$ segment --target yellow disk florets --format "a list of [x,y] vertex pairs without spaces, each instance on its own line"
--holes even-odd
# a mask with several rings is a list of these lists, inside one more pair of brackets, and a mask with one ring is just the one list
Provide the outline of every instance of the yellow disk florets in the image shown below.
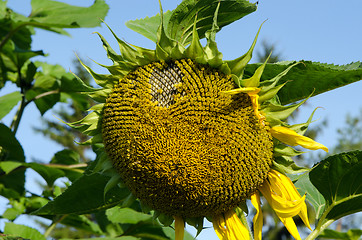
[[232,78],[209,66],[198,64],[188,58],[166,62],[155,62],[138,68],[121,79],[110,94],[104,107],[103,124],[103,138],[107,152],[124,181],[137,198],[152,208],[171,215],[190,217],[209,216],[219,214],[235,207],[252,194],[264,181],[272,163],[273,145],[268,126],[261,124],[255,113],[250,97],[244,93],[233,95],[222,93],[235,88]]

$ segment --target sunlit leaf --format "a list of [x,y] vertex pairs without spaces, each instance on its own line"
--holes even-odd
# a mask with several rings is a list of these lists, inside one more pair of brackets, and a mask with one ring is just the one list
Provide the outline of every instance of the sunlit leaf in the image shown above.
[[325,220],[331,219],[335,220],[344,216],[361,211],[362,211],[362,180],[361,176],[362,168],[362,151],[352,151],[354,152],[343,153],[331,156],[319,163],[309,174],[310,179],[312,183],[316,188],[324,197],[326,206],[323,215],[325,216]]
[[21,99],[21,94],[17,91],[16,91],[0,97],[0,119],[1,119],[9,113],[18,103]]
[[106,212],[107,217],[111,222],[116,223],[126,224],[126,223],[130,224],[134,224],[152,219],[152,215],[151,215],[136,211],[130,208],[126,208],[114,207],[115,208],[108,209]]
[[7,222],[5,223],[4,234],[5,234],[13,236],[20,237],[27,239],[33,239],[42,240],[46,240],[46,238],[37,230],[33,228],[27,226],[16,224],[11,222]]
[[214,13],[219,2],[220,4],[217,20],[218,21],[219,31],[223,27],[255,11],[256,9],[256,4],[250,2],[245,0],[231,0],[227,1],[211,0],[201,0],[197,1],[191,0],[185,0],[174,10],[170,19],[167,30],[170,37],[186,45],[191,42],[191,35],[196,15],[197,17],[197,31],[200,39],[204,38],[206,31],[210,30],[212,26]]
[[[324,64],[316,62],[305,61],[295,66],[281,79],[280,84],[290,81],[277,93],[283,105],[306,98],[314,91],[313,95],[317,95],[321,93],[335,89],[360,80],[362,79],[362,63],[358,62],[345,65],[336,66],[331,64]],[[294,63],[296,62],[279,62],[281,63],[267,64],[261,78],[263,80],[267,80],[271,79]],[[245,73],[246,75],[250,75],[262,64],[250,64],[246,66]]]
[[350,240],[359,240],[362,234],[362,229],[351,229],[346,232],[340,232],[333,230],[329,229],[325,229],[318,237],[319,238],[333,239]]
[[67,28],[90,27],[95,27],[100,25],[102,19],[104,19],[107,14],[109,8],[104,0],[95,0],[93,4],[89,7],[82,7],[74,6],[64,3],[56,1],[48,0],[31,0],[32,11],[29,17],[31,22],[34,26],[51,30],[61,33],[60,28]]

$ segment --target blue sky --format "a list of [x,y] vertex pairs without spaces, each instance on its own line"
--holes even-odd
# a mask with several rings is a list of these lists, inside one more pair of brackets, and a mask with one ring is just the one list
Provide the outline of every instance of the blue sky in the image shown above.
[[[301,1],[279,0],[260,0],[258,10],[250,15],[222,29],[217,36],[218,47],[223,54],[225,59],[234,59],[247,51],[260,25],[264,20],[268,19],[261,31],[256,49],[261,48],[261,43],[265,40],[276,45],[284,60],[307,60],[338,64],[344,64],[362,60],[362,27],[361,0],[342,1],[338,0],[307,0]],[[40,30],[34,35],[32,49],[37,50],[43,49],[50,56],[37,59],[54,64],[60,64],[66,69],[73,69],[72,62],[76,53],[83,58],[90,58],[102,64],[110,64],[99,39],[92,31],[100,32],[117,50],[117,45],[107,28],[103,25],[98,28],[69,30],[73,37],[68,37]],[[329,127],[317,140],[330,148],[336,143],[336,129],[343,126],[346,114],[356,115],[362,107],[362,81],[337,90],[319,95],[307,101],[307,106],[301,108],[296,122],[305,122],[315,107],[323,107],[315,114],[315,119],[321,122],[325,119],[329,119]],[[119,37],[130,43],[147,48],[154,49],[154,43],[140,35],[128,29],[124,23],[129,20],[156,15],[159,11],[158,0],[135,0],[131,1],[113,0],[106,0],[110,7],[109,13],[105,20]],[[19,140],[23,145],[28,161],[34,158],[48,162],[55,153],[63,148],[34,133],[31,126],[40,126],[40,115],[33,103],[25,111],[17,136]],[[14,10],[25,15],[31,12],[30,0],[12,0],[8,0],[8,5]],[[164,11],[175,8],[181,0],[162,0]],[[216,235],[210,230],[206,230],[199,239],[216,239]],[[61,2],[76,3],[80,6],[89,6],[93,1],[89,0],[77,1],[65,0]],[[0,91],[1,96],[16,89],[8,84],[6,88]],[[8,125],[14,113],[14,111],[3,121]],[[105,71],[93,63],[94,70],[101,72]],[[56,120],[52,113],[48,112],[45,117]]]

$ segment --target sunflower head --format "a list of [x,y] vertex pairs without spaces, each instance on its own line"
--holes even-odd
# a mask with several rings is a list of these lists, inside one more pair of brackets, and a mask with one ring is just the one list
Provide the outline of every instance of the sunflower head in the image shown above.
[[244,93],[233,95],[223,93],[236,88],[232,77],[208,65],[198,64],[194,59],[185,59],[154,62],[140,67],[126,75],[113,89],[104,106],[102,128],[105,147],[114,165],[127,185],[138,198],[153,208],[176,216],[191,217],[209,216],[222,213],[239,204],[253,193],[264,181],[272,163],[273,145],[269,127],[261,124],[255,114],[252,102],[248,94]]
[[[89,95],[101,103],[93,107],[91,113],[82,120],[70,125],[92,136],[88,143],[101,144],[108,155],[99,164],[104,171],[115,169],[110,185],[115,184],[120,177],[136,198],[149,207],[168,216],[196,223],[200,230],[200,223],[205,216],[212,217],[222,226],[219,216],[226,216],[258,191],[267,180],[272,168],[285,172],[297,170],[284,160],[297,153],[279,142],[281,141],[293,146],[298,145],[313,149],[322,147],[298,134],[311,122],[292,127],[283,122],[301,103],[285,107],[280,105],[276,95],[282,86],[277,83],[295,64],[270,80],[259,82],[266,63],[260,65],[253,75],[245,79],[244,70],[251,58],[259,31],[247,53],[234,60],[224,61],[215,41],[215,35],[218,30],[217,19],[219,7],[223,3],[218,2],[214,13],[212,26],[206,33],[206,46],[201,45],[195,21],[191,37],[191,42],[186,46],[168,36],[164,28],[162,8],[155,51],[127,44],[112,32],[119,43],[121,54],[116,54],[103,37],[99,35],[108,54],[114,65],[105,67],[109,70],[110,75],[100,75],[85,66],[102,88],[92,91]],[[113,167],[109,167],[108,162],[112,162]],[[282,161],[277,160],[282,155]]]

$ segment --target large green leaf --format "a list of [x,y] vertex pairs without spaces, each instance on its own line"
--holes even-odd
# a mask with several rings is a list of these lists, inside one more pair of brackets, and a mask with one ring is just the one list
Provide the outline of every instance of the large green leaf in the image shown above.
[[[213,21],[214,13],[219,2],[220,2],[220,6],[218,14],[218,22],[219,30],[223,27],[255,11],[256,9],[256,5],[245,0],[225,0],[221,1],[217,0],[202,0],[198,1],[192,0],[185,0],[171,12],[169,11],[164,14],[164,26],[169,37],[186,45],[191,42],[191,35],[196,15],[197,15],[197,31],[200,39],[204,38],[206,31],[211,29]],[[127,22],[126,26],[148,38],[155,42],[157,41],[157,30],[160,24],[161,19],[159,14],[152,17],[147,17],[143,19],[132,20]]]
[[32,11],[29,17],[31,25],[32,25],[50,30],[55,30],[61,28],[95,27],[100,25],[102,19],[104,19],[107,14],[109,8],[104,0],[95,0],[93,5],[89,7],[79,7],[60,2],[49,0],[32,0],[31,4],[32,8]]
[[21,99],[21,94],[17,91],[16,91],[0,97],[0,120],[8,114],[18,103]]
[[328,229],[326,229],[317,237],[321,238],[332,239],[351,240],[359,240],[362,234],[362,229],[351,229],[346,232],[339,232],[334,230]]
[[4,234],[9,235],[16,237],[21,237],[26,239],[46,240],[46,238],[37,230],[27,226],[16,224],[11,222],[7,222],[5,223]]
[[[25,162],[24,152],[22,147],[16,138],[13,132],[5,125],[0,123],[0,156],[2,161],[13,161],[23,163]],[[3,184],[4,189],[10,189],[7,191],[16,191],[20,195],[24,194],[25,174],[25,169],[19,168],[8,175],[3,175],[0,179],[0,185]],[[1,173],[4,170],[0,170]]]
[[[281,79],[280,84],[290,80],[279,92],[278,95],[282,103],[283,104],[287,104],[306,98],[314,91],[314,95],[315,95],[341,87],[354,82],[358,81],[362,79],[362,63],[360,62],[353,63],[346,65],[337,66],[332,64],[324,64],[316,62],[304,61],[302,63],[295,66]],[[267,64],[262,75],[261,80],[267,80],[271,79],[294,63],[296,62],[280,62],[282,63]],[[261,64],[250,64],[246,66],[245,73],[246,76],[251,76]]]
[[93,173],[88,175],[84,175],[76,181],[59,196],[42,208],[32,214],[41,215],[45,215],[68,214],[72,213],[79,214],[94,212],[98,210],[112,207],[118,204],[130,194],[129,190],[125,188],[120,188],[117,186],[111,189],[104,196],[104,189],[107,183],[110,179],[110,177],[97,173]]
[[186,45],[191,42],[193,27],[195,21],[195,17],[197,17],[196,24],[198,34],[200,39],[204,38],[206,31],[212,28],[214,14],[218,4],[220,3],[217,20],[219,30],[223,27],[255,11],[257,7],[255,3],[251,3],[246,0],[226,0],[222,1],[218,0],[201,0],[197,1],[193,0],[185,0],[174,10],[169,22],[167,30],[170,37]]
[[134,224],[152,219],[152,215],[146,214],[135,210],[130,208],[121,208],[117,206],[115,207],[107,210],[106,213],[107,217],[110,221],[114,223],[129,224]]
[[311,170],[309,176],[312,183],[323,196],[325,200],[325,209],[323,214],[324,220],[335,220],[347,215],[361,211],[362,211],[362,180],[361,176],[362,170],[362,151],[354,151],[352,152],[344,153],[328,157]]

